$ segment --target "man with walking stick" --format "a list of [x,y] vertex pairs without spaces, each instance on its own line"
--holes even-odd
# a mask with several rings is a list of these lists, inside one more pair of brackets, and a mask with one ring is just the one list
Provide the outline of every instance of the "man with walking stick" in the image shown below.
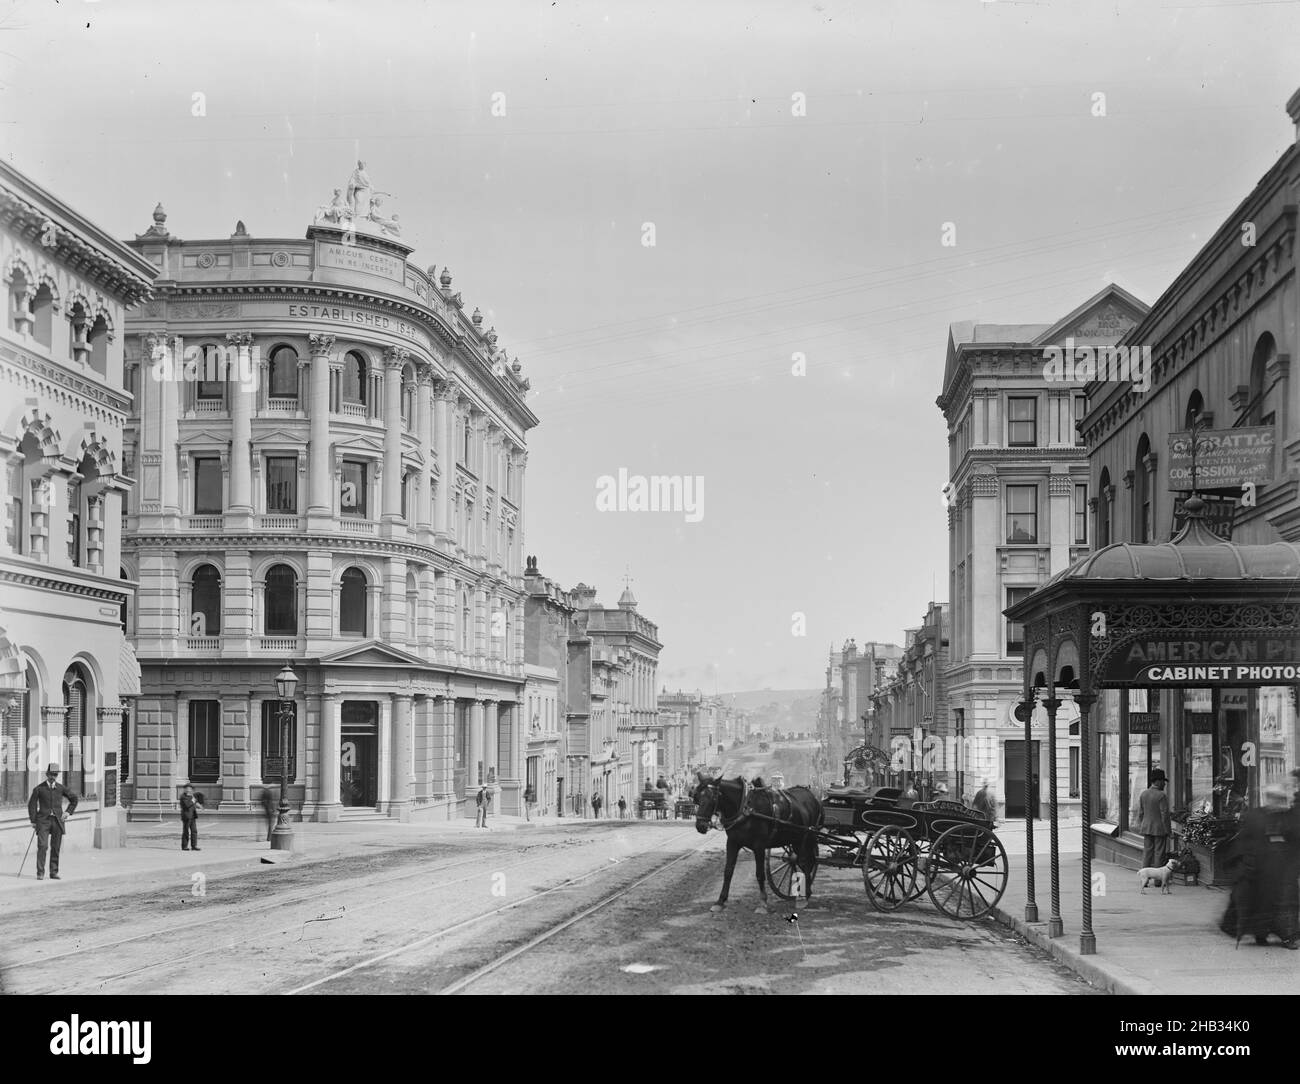
[[[57,781],[60,770],[58,763],[52,763],[47,766],[46,779],[33,790],[28,805],[29,819],[35,828],[37,841],[37,880],[44,879],[47,850],[49,851],[51,880],[59,879],[59,857],[67,817],[74,813],[80,798]],[[64,798],[69,802],[65,813],[63,806]]]

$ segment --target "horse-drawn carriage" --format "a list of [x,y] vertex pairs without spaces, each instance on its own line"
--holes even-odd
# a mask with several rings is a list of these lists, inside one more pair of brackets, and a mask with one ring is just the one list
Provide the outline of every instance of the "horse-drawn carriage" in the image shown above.
[[[861,869],[868,901],[879,911],[891,911],[926,894],[938,909],[953,918],[968,919],[984,916],[1000,901],[1008,883],[1008,859],[990,818],[958,802],[944,800],[901,806],[902,790],[882,787],[867,789],[831,787],[823,801],[824,821],[820,829],[812,829],[819,845],[814,863],[832,867]],[[768,881],[774,892],[784,899],[794,898],[799,865],[795,847],[789,845],[767,851]]]
[[650,819],[667,819],[667,794],[664,790],[648,789],[642,791],[638,799],[637,808],[638,818],[643,819],[649,814]]
[[993,909],[1004,894],[1008,879],[1007,855],[988,817],[955,801],[908,803],[898,788],[831,787],[821,802],[806,786],[783,790],[737,779],[704,778],[692,796],[698,805],[697,829],[703,833],[716,815],[727,834],[727,858],[721,894],[713,909],[720,910],[726,903],[738,852],[742,847],[754,852],[757,884],[765,905],[767,885],[782,899],[810,896],[818,865],[861,870],[868,901],[879,911],[892,911],[927,893],[938,910],[956,919],[979,918]]

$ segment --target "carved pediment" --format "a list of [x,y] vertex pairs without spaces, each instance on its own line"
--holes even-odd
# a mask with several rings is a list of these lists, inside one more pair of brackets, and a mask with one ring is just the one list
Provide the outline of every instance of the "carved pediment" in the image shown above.
[[320,663],[330,665],[369,666],[385,666],[398,665],[420,667],[427,666],[422,660],[415,656],[375,640],[368,640],[322,657]]
[[229,431],[219,431],[202,430],[189,433],[178,441],[180,446],[196,446],[209,447],[215,445],[229,445],[231,438]]

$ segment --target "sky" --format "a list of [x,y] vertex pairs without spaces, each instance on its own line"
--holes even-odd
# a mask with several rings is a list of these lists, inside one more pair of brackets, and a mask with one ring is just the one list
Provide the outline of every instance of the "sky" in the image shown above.
[[[478,306],[530,380],[525,550],[561,585],[595,584],[601,604],[614,605],[627,581],[661,638],[660,685],[708,691],[821,687],[829,648],[851,638],[901,643],[931,600],[947,600],[946,427],[937,406],[950,322],[1053,323],[1112,281],[1151,304],[1295,137],[1283,105],[1299,85],[1300,4],[1286,0],[1192,3],[971,0],[572,2],[321,0],[6,0],[0,8],[0,154],[117,237],[144,232],[159,201],[180,238],[228,237],[240,219],[256,237],[299,237],[361,157],[420,266],[449,267],[470,311]],[[597,501],[622,469],[628,478],[677,477],[693,501],[663,512]]]

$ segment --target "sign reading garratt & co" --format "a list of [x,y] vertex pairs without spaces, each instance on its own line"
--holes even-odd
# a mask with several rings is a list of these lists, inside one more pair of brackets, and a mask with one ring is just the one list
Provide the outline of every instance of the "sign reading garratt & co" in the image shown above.
[[1142,685],[1173,686],[1189,685],[1263,685],[1300,682],[1300,635],[1195,631],[1146,636],[1124,647],[1109,660],[1104,677],[1104,681]]
[[[1203,430],[1196,435],[1196,487],[1204,489],[1238,488],[1247,483],[1261,485],[1272,481],[1275,435],[1272,425],[1219,430]],[[1190,432],[1176,432],[1169,435],[1169,488],[1176,491],[1193,490],[1192,467],[1192,440]]]

